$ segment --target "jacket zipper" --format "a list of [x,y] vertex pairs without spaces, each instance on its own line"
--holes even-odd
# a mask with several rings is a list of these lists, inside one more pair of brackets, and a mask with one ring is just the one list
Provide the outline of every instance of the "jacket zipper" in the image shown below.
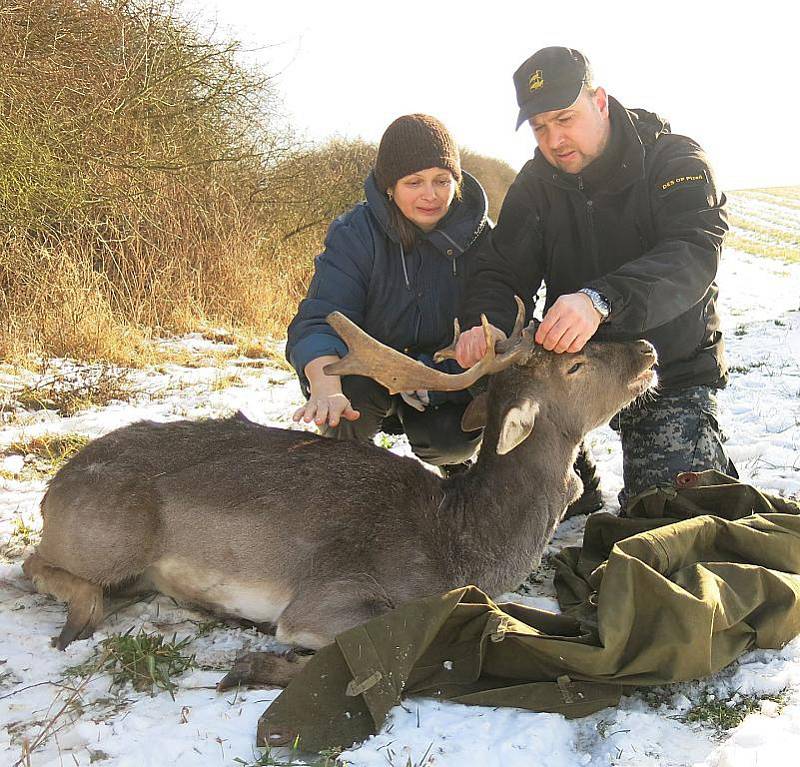
[[587,198],[584,190],[584,186],[582,176],[578,176],[578,188],[585,200],[585,213],[591,248],[592,255],[596,260],[597,254],[596,239],[594,230],[593,215],[593,201]]
[[401,242],[400,247],[401,260],[404,276],[405,282],[407,290],[411,291],[411,288],[406,264],[404,248]]

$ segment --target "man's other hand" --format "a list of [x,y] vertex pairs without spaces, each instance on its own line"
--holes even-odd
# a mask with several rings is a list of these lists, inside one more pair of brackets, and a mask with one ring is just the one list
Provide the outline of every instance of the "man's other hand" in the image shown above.
[[546,314],[537,331],[535,340],[546,349],[559,353],[568,352],[572,353],[580,351],[589,339],[594,335],[602,320],[602,316],[594,307],[590,298],[582,292],[560,296]]

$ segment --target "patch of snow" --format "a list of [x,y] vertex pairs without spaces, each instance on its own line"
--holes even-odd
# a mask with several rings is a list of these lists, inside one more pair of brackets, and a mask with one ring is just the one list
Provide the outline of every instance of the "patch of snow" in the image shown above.
[[[110,677],[100,674],[80,690],[80,706],[68,705],[55,730],[31,755],[32,766],[104,764],[113,767],[228,765],[253,761],[257,718],[277,695],[277,690],[248,690],[219,694],[213,688],[239,651],[276,648],[275,638],[233,625],[209,624],[213,617],[160,597],[131,604],[120,603],[91,640],[74,642],[63,654],[49,645],[64,623],[64,606],[35,592],[21,571],[21,554],[10,554],[0,565],[0,767],[18,762],[25,738],[31,744],[69,699],[77,680],[65,670],[92,659],[99,642],[111,634],[140,629],[191,638],[189,649],[201,666],[177,678],[174,696],[110,688]],[[710,679],[661,691],[634,691],[618,706],[578,720],[511,709],[487,709],[424,699],[412,699],[393,709],[383,731],[341,755],[353,767],[415,764],[440,767],[527,767],[533,763],[557,767],[625,765],[632,767],[732,767],[793,764],[800,749],[800,637],[779,650],[752,652]],[[731,371],[730,386],[720,393],[721,424],[728,437],[727,447],[743,478],[770,492],[800,498],[800,265],[769,261],[726,249],[719,274],[720,303]],[[175,365],[129,373],[136,398],[62,418],[49,411],[5,414],[0,434],[0,451],[16,440],[50,433],[95,436],[142,418],[160,421],[231,414],[238,410],[259,423],[295,428],[290,415],[303,399],[293,374],[275,367],[251,368],[232,358],[222,367],[185,368]],[[46,483],[20,480],[24,457],[7,455],[0,465],[0,534],[12,544],[15,527],[39,528],[38,508]],[[727,702],[745,695],[783,695],[781,704],[767,700],[738,727],[719,737],[709,726],[684,722],[684,715],[700,700],[702,692]],[[584,520],[576,517],[561,524],[536,577],[523,591],[502,598],[557,611],[547,557],[563,546],[581,542]],[[588,440],[598,463],[607,510],[614,511],[622,483],[619,439],[607,426],[592,433]],[[780,205],[770,199],[731,196],[737,213],[766,221]],[[195,335],[162,343],[201,354],[232,348]],[[0,367],[0,389],[8,391],[33,383],[32,374]],[[393,453],[409,455],[408,441],[400,437],[390,446]],[[68,361],[54,361],[51,368],[76,372]],[[237,385],[221,388],[214,383],[236,375]],[[791,208],[788,219],[800,225],[800,213]]]

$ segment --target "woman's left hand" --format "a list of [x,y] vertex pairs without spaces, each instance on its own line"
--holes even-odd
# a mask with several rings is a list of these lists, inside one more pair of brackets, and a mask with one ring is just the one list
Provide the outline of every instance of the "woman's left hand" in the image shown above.
[[342,418],[352,421],[360,418],[360,412],[353,408],[350,401],[343,393],[315,394],[312,388],[312,395],[306,403],[295,411],[292,418],[296,422],[303,420],[307,424],[313,420],[319,428],[326,424],[331,427],[337,427]]

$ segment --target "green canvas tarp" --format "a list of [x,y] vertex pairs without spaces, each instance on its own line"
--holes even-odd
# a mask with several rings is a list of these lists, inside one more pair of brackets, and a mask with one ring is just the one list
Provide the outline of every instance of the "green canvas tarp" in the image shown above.
[[257,736],[259,745],[298,740],[304,751],[347,746],[378,731],[391,708],[407,695],[424,695],[464,703],[562,713],[569,717],[583,716],[617,703],[626,688],[694,680],[718,671],[748,649],[781,647],[800,632],[800,503],[763,493],[715,472],[681,474],[677,488],[653,488],[634,499],[625,518],[599,512],[588,518],[582,547],[565,548],[555,557],[557,595],[563,612],[557,614],[512,603],[498,604],[471,585],[442,595],[413,601],[338,636],[334,643],[320,650],[260,718]]

